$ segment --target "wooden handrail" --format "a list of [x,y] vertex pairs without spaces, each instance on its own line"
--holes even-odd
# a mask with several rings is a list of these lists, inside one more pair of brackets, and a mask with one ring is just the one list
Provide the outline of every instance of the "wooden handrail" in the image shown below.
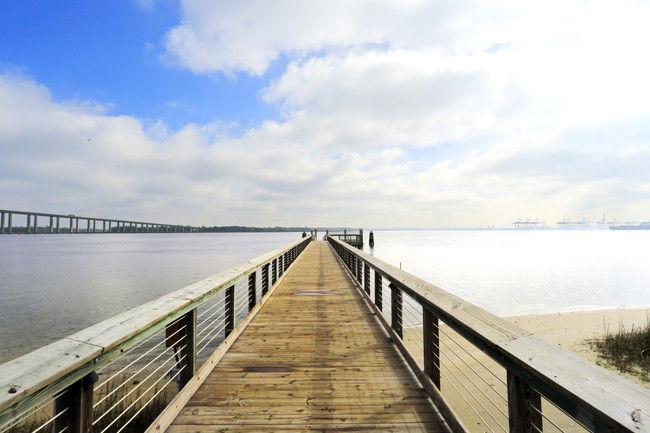
[[[332,237],[327,237],[330,243],[354,276],[360,263],[373,269],[376,276],[389,281],[392,287],[406,293],[422,306],[425,311],[444,322],[507,370],[511,431],[525,431],[519,427],[527,421],[515,419],[521,396],[517,390],[530,387],[582,424],[593,431],[650,431],[650,391],[538,337],[444,290]],[[431,358],[425,353],[425,360]]]
[[[0,426],[4,421],[17,417],[28,408],[36,406],[81,380],[101,364],[183,316],[194,312],[197,307],[215,295],[233,286],[241,279],[247,278],[257,270],[261,271],[263,281],[269,286],[268,274],[271,263],[275,271],[277,261],[289,265],[313,238],[306,237],[281,248],[219,273],[97,324],[0,366]],[[265,294],[268,287],[262,289]],[[274,273],[273,280],[277,278]]]

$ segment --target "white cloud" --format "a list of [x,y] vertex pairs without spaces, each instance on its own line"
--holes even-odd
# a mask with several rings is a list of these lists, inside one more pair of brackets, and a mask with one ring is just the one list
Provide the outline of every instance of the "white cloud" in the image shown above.
[[19,209],[35,196],[46,211],[103,213],[102,208],[126,217],[197,224],[421,226],[472,225],[506,225],[519,218],[539,218],[548,222],[598,216],[604,211],[621,219],[650,220],[650,174],[649,85],[650,65],[643,53],[650,37],[648,8],[641,4],[617,2],[546,2],[538,6],[517,2],[424,2],[418,1],[240,2],[184,1],[182,22],[167,34],[168,59],[196,73],[214,73],[263,75],[274,60],[286,55],[290,60],[286,69],[259,91],[262,99],[282,112],[282,121],[266,121],[235,138],[230,135],[231,126],[217,122],[207,125],[189,124],[175,132],[162,122],[145,122],[132,117],[111,115],[110,106],[55,100],[45,87],[20,75],[0,75],[0,194]]
[[[182,2],[183,22],[166,35],[166,44],[170,58],[182,65],[198,73],[217,71],[235,72],[242,71],[254,75],[263,75],[272,61],[283,55],[303,57],[320,51],[343,51],[371,45],[384,45],[395,48],[424,46],[465,51],[485,50],[490,44],[506,42],[508,30],[523,12],[518,2],[496,2],[489,5],[469,1],[437,2],[390,0],[362,0],[353,2],[342,0],[314,1],[306,2],[298,0],[282,1],[275,0],[230,2],[226,1],[187,0]],[[487,41],[484,33],[491,35]]]

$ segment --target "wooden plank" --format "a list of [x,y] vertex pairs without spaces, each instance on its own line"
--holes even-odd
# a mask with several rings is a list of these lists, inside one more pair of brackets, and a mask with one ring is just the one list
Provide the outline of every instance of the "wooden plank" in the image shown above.
[[395,284],[421,304],[430,307],[441,320],[458,330],[459,326],[461,334],[467,338],[478,338],[486,348],[496,352],[496,346],[501,343],[530,335],[530,333],[438,287],[362,251],[355,249],[340,242],[336,243],[343,248],[357,255],[373,267],[378,274]]
[[[101,347],[64,339],[51,344],[0,366],[0,410],[4,410],[19,402],[25,401],[11,410],[0,415],[0,424],[4,421],[15,416],[33,405],[43,402],[50,398],[51,394],[40,396],[36,395],[42,388],[48,388],[54,393],[62,390],[84,376],[88,372],[79,372],[73,377],[69,378],[80,366],[90,364],[103,352]],[[65,383],[60,382],[65,379]]]
[[373,315],[325,243],[317,242],[311,244],[263,308],[196,392],[167,431],[308,431],[314,429],[368,431],[448,431],[446,424],[420,384],[410,371],[386,333],[377,326]]
[[[351,427],[349,424],[333,424],[309,423],[308,426],[303,425],[287,424],[269,425],[268,423],[252,424],[243,424],[223,426],[217,425],[205,426],[201,426],[200,433],[260,432],[275,432],[279,433],[286,432],[343,432],[347,431],[364,432],[404,433],[423,432],[431,432],[444,431],[444,426],[439,423],[406,423],[402,424],[388,423],[375,423],[371,421],[363,424],[357,424]],[[197,433],[197,427],[194,425],[180,425],[173,430],[180,433]]]
[[338,413],[336,409],[332,408],[328,411],[298,411],[278,413],[263,413],[252,407],[249,411],[226,414],[222,411],[210,412],[195,409],[188,414],[182,414],[177,417],[178,424],[199,426],[208,425],[240,425],[242,416],[246,418],[246,422],[250,424],[296,424],[303,425],[314,422],[326,424],[364,424],[371,423],[376,424],[433,423],[442,424],[440,418],[429,412],[390,413],[377,410],[370,410],[366,413]]
[[170,403],[149,427],[145,433],[154,433],[164,431],[171,423],[187,403],[197,390],[209,376],[212,371],[226,353],[239,337],[243,331],[258,313],[275,291],[278,285],[277,283],[267,291],[258,304],[253,307],[253,308],[240,324],[232,330],[215,352],[209,357],[199,370],[178,394],[174,397]]
[[536,336],[531,336],[504,343],[499,347],[508,361],[508,368],[542,393],[551,398],[564,410],[588,428],[602,428],[606,427],[618,430],[623,428],[635,431],[650,431],[650,403],[647,390],[631,382],[622,380],[619,376]]
[[[431,408],[427,401],[423,400],[420,404],[411,403],[379,406],[375,404],[358,405],[354,404],[351,405],[349,400],[342,400],[338,403],[323,405],[316,405],[312,400],[309,405],[303,403],[299,405],[271,405],[263,407],[257,406],[250,406],[250,411],[254,411],[258,414],[265,416],[271,415],[276,416],[300,416],[312,413],[335,413],[340,416],[350,416],[371,414],[385,419],[397,414],[402,415],[422,415],[426,417],[431,414]],[[200,406],[186,406],[178,416],[234,416],[243,412],[240,406],[213,406],[204,405]]]
[[[302,239],[280,249],[276,250],[190,285],[177,291],[83,330],[68,337],[10,362],[0,365],[0,369],[3,373],[0,377],[0,412],[43,389],[58,389],[57,381],[76,370],[75,376],[76,380],[89,372],[83,367],[89,362],[129,341],[144,335],[146,331],[152,332],[155,325],[162,326],[199,304],[203,299],[237,281],[253,269],[267,263],[278,254],[283,254],[306,240]],[[14,415],[2,413],[0,420]]]
[[368,295],[363,292],[360,286],[356,286],[360,294],[365,297],[369,307],[376,312],[375,317],[383,326],[410,367],[412,372],[416,375],[426,392],[437,406],[443,418],[447,421],[449,429],[455,433],[465,433],[469,431],[456,414],[454,410],[443,396],[438,385],[421,369],[404,344],[401,338],[393,328],[388,323],[385,317],[381,313],[380,306],[372,303]]

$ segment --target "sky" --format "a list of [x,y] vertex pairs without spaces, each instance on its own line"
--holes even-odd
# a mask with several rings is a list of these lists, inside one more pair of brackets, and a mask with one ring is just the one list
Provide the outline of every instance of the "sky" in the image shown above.
[[608,221],[650,221],[650,1],[556,1],[284,0],[241,1],[191,0],[135,0],[46,2],[39,0],[7,0],[0,2],[0,208],[190,225],[401,227],[507,227],[519,219],[552,223],[565,219],[599,221],[605,212]]

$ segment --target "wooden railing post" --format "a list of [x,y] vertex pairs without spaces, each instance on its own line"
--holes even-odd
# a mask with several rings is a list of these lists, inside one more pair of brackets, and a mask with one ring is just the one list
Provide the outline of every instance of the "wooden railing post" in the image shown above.
[[252,272],[249,276],[248,287],[248,301],[249,311],[251,311],[255,306],[257,302],[256,299],[256,272]]
[[509,429],[510,433],[526,433],[538,431],[542,432],[542,418],[539,413],[532,409],[533,407],[541,412],[541,398],[539,393],[533,389],[530,385],[508,370],[507,375],[508,402],[509,420]]
[[182,339],[180,345],[180,358],[184,367],[180,372],[179,377],[179,389],[182,389],[194,376],[196,372],[196,334],[197,310],[194,308],[184,315],[179,321],[180,328],[184,327],[184,331],[182,334]]
[[272,273],[271,284],[273,285],[276,283],[277,279],[277,258],[272,260]]
[[360,284],[362,283],[363,269],[363,263],[356,255],[355,258],[355,262],[356,276],[357,280]]
[[424,356],[424,373],[429,376],[437,388],[440,389],[441,385],[440,372],[440,353],[439,349],[440,345],[439,340],[439,322],[437,317],[432,312],[425,308],[423,308],[423,334]]
[[382,305],[382,275],[378,273],[375,270],[375,304],[379,310],[380,311],[382,311],[383,306]]
[[165,330],[166,332],[165,344],[167,348],[172,347],[177,360],[176,369],[171,372],[172,375],[177,375],[178,389],[182,389],[196,373],[196,321],[197,313],[195,308],[168,325]]
[[235,284],[227,289],[226,290],[225,301],[226,313],[225,334],[226,338],[233,330],[235,326]]
[[365,292],[369,295],[370,295],[370,268],[368,264],[364,262],[363,264],[364,270],[364,279],[363,283]]
[[68,388],[66,393],[54,401],[53,417],[68,409],[65,413],[54,420],[52,427],[52,433],[57,433],[62,431],[67,427],[66,432],[77,433],[92,433],[93,411],[93,403],[94,385],[97,381],[99,377],[94,371],[74,383]]
[[269,286],[269,273],[270,263],[265,265],[262,268],[262,296],[266,294],[268,292]]
[[397,285],[391,282],[389,286],[391,289],[391,326],[401,339],[403,337],[402,312],[402,292],[397,286]]

